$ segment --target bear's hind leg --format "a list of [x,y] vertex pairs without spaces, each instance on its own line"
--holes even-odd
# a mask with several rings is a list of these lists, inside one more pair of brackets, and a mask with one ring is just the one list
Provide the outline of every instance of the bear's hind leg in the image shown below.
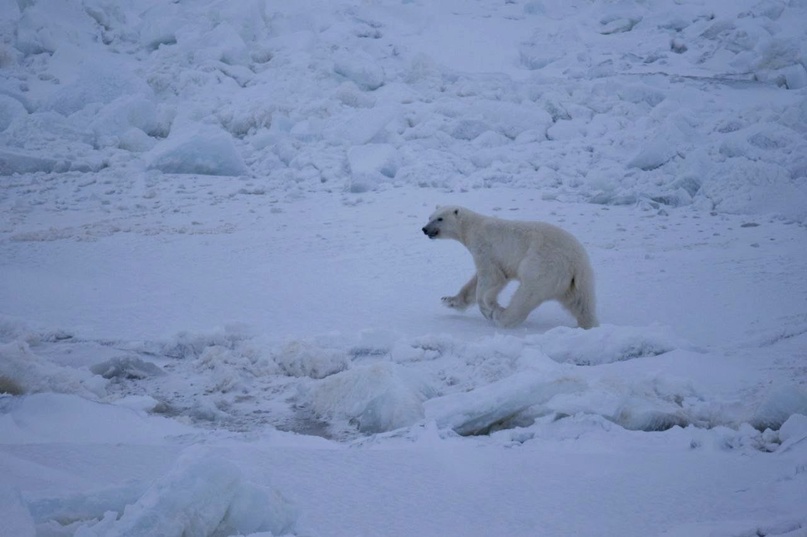
[[442,297],[442,301],[445,306],[463,311],[470,305],[476,302],[476,292],[478,279],[476,273],[460,290],[457,295]]
[[561,304],[576,318],[579,328],[588,329],[599,326],[596,314],[596,307],[592,289],[589,287],[579,287],[574,280],[566,294],[560,300]]
[[509,328],[514,327],[524,322],[531,312],[539,306],[543,302],[552,298],[552,294],[549,289],[530,289],[530,286],[521,283],[514,293],[507,307],[499,311],[493,318],[497,325],[504,328]]

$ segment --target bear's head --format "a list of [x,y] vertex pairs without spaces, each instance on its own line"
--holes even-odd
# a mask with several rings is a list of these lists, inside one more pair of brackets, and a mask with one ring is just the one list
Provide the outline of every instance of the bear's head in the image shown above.
[[430,239],[442,238],[458,240],[460,236],[461,218],[464,208],[453,206],[438,207],[436,211],[430,216],[428,224],[421,229]]

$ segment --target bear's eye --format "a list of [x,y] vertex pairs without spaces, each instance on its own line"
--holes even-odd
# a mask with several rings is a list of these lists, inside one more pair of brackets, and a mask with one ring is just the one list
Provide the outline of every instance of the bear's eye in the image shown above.
[[437,220],[438,222],[442,222],[443,220],[442,216],[441,218],[440,216]]

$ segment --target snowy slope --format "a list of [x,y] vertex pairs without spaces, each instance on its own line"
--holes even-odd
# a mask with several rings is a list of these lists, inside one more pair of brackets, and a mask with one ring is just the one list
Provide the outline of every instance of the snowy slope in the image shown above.
[[[529,1],[221,2],[0,0],[0,518],[7,536],[458,535],[807,536],[807,110],[807,3],[796,1],[671,2]],[[549,221],[574,233],[588,249],[597,275],[600,327],[583,332],[557,304],[542,305],[516,330],[497,330],[474,309],[462,314],[442,308],[439,297],[457,291],[474,269],[460,244],[427,241],[420,230],[435,205],[452,203],[500,217]]]

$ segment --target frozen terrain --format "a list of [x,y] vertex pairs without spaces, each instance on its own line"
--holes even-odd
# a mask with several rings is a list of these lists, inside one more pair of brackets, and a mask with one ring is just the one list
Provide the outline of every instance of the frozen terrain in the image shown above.
[[[25,537],[190,536],[653,536],[682,537],[807,536],[807,3],[802,0],[650,1],[642,2],[519,0],[227,2],[215,1],[0,0],[0,535]],[[505,218],[545,220],[570,230],[586,246],[597,275],[600,327],[584,331],[556,304],[544,304],[515,330],[496,329],[473,308],[463,314],[443,308],[439,297],[455,293],[474,271],[469,254],[457,242],[429,242],[420,230],[435,205],[451,203]]]

